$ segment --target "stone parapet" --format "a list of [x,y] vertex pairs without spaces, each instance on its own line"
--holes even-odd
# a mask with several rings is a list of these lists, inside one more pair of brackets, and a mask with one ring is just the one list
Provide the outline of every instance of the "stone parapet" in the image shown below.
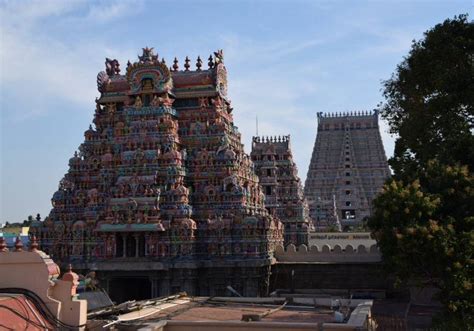
[[34,293],[49,310],[54,317],[61,323],[71,326],[72,329],[83,330],[87,319],[87,301],[78,299],[76,295],[76,291],[78,276],[70,270],[61,279],[59,278],[60,270],[57,264],[45,253],[37,249],[38,245],[34,236],[29,251],[24,248],[19,238],[17,238],[14,251],[10,251],[5,248],[5,240],[0,236],[0,268],[1,272],[0,285],[0,296],[4,293],[10,294],[15,293],[23,294],[23,290],[29,293]]
[[341,245],[337,244],[332,247],[328,245],[323,245],[322,247],[314,246],[308,247],[305,245],[301,245],[297,247],[291,244],[285,248],[282,246],[277,246],[274,255],[278,263],[279,262],[297,262],[326,263],[374,263],[381,262],[382,257],[378,247],[374,245],[367,247],[363,245],[360,245],[356,247],[349,245],[342,247]]

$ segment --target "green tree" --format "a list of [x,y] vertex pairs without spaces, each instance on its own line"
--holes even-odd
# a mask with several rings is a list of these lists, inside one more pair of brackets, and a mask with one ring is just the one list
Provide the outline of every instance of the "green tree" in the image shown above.
[[474,24],[468,21],[468,15],[461,15],[451,20],[447,20],[424,33],[424,40],[414,41],[408,55],[398,66],[391,78],[384,82],[384,95],[387,102],[381,106],[381,117],[388,121],[391,133],[398,135],[395,145],[394,156],[389,162],[397,178],[409,178],[430,160],[435,158],[446,164],[458,163],[469,165],[472,171],[474,160]]
[[451,329],[474,329],[474,295],[473,291],[474,275],[474,180],[473,176],[474,158],[474,24],[468,21],[467,15],[461,15],[451,20],[447,20],[426,32],[422,40],[414,41],[408,55],[397,68],[391,79],[384,83],[384,94],[386,101],[381,107],[382,116],[389,124],[391,132],[397,135],[394,156],[388,161],[394,171],[394,177],[387,182],[382,193],[374,200],[374,212],[368,224],[378,242],[387,268],[396,275],[399,281],[417,280],[440,289],[439,299],[444,305],[440,326]]
[[474,294],[473,290],[474,276],[474,218],[473,214],[474,198],[474,176],[470,174],[466,166],[447,166],[433,161],[428,163],[425,172],[421,174],[419,179],[409,184],[394,180],[384,186],[384,192],[374,200],[374,213],[369,222],[383,255],[385,265],[402,281],[409,280],[422,280],[423,284],[439,288],[440,292],[439,298],[445,308],[443,319],[474,327]]

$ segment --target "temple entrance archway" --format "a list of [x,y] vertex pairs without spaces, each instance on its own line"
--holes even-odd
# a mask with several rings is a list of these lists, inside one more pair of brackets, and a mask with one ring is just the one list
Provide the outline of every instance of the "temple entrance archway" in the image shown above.
[[119,303],[124,302],[130,300],[141,300],[148,299],[152,298],[152,292],[151,281],[146,277],[140,278],[118,277],[109,280],[109,291],[108,293],[113,302]]

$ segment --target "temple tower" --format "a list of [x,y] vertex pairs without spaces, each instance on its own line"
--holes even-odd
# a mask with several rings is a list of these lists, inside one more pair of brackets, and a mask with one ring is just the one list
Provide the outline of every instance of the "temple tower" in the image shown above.
[[255,170],[260,180],[260,184],[265,194],[265,206],[271,215],[281,220],[285,227],[285,245],[292,244],[297,245],[308,244],[308,233],[311,225],[309,220],[308,207],[303,194],[303,190],[296,165],[293,160],[290,141],[290,136],[266,137],[253,137],[252,144],[251,158],[255,165]]
[[318,113],[318,121],[317,134],[312,156],[305,184],[305,195],[308,200],[311,217],[315,223],[316,230],[323,230],[330,226],[341,227],[347,229],[358,225],[371,214],[371,202],[381,189],[385,180],[389,177],[390,173],[379,130],[378,117],[378,111],[372,113],[366,112],[354,112],[338,114],[328,114]]
[[[263,295],[268,289],[269,271],[275,247],[283,242],[283,224],[270,215],[264,205],[264,198],[250,158],[245,154],[238,129],[234,124],[230,102],[227,97],[227,75],[221,50],[209,58],[208,69],[202,69],[202,61],[199,56],[193,71],[187,56],[181,71],[176,57],[171,68],[148,47],[136,62],[127,64],[125,76],[121,74],[118,60],[106,59],[106,70],[97,75],[98,92],[93,123],[85,133],[85,140],[69,162],[69,169],[52,199],[53,209],[45,222],[30,229],[41,238],[41,247],[62,263],[72,263],[76,269],[95,269],[111,291],[123,289],[123,279],[131,282],[135,279],[143,297],[159,296],[184,290],[194,295],[225,295],[228,284],[244,295]],[[128,299],[122,291],[116,300],[121,301]]]

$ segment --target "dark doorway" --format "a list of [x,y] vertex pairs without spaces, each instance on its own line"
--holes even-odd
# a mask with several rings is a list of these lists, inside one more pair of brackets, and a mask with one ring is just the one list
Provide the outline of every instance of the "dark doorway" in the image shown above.
[[112,300],[117,303],[121,303],[130,300],[140,300],[149,299],[152,297],[151,286],[151,281],[147,278],[125,278],[114,278],[109,281],[109,295]]

